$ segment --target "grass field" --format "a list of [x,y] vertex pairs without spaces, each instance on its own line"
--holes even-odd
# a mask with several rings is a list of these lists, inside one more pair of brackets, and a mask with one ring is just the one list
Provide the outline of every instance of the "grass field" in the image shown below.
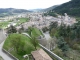
[[[19,21],[15,23],[17,23],[16,26],[20,25],[21,24],[29,21],[29,18],[19,18],[18,19]],[[3,22],[0,22],[0,28],[4,28],[8,26],[9,22],[13,22],[11,21],[7,21]]]
[[[28,28],[29,31],[26,32],[30,35],[30,32],[31,32],[31,35],[35,37],[39,37],[41,35],[43,36],[42,32],[38,28],[35,27],[30,27]],[[29,29],[31,29],[29,30]],[[30,31],[31,30],[31,31]]]
[[[21,60],[25,60],[23,58],[23,55],[27,54],[31,54],[31,51],[34,51],[35,49],[31,42],[30,38],[26,36],[21,34],[15,34],[17,33],[13,34],[10,34],[12,35],[8,36],[4,43],[3,48],[10,52],[10,53],[16,57]],[[15,45],[18,40],[19,37],[19,41],[18,46],[20,50],[19,51],[24,49],[25,53],[24,51],[24,54],[22,50],[20,54],[17,54],[17,50],[16,52],[15,47],[11,44],[13,44],[12,40],[13,40],[17,41],[14,43]],[[25,45],[20,45],[20,44],[24,44]],[[20,49],[21,48],[19,46],[22,46],[22,48]],[[11,48],[12,50],[10,51],[9,51]],[[13,48],[14,48],[13,50],[12,48]],[[22,54],[21,55],[21,53],[22,53]]]
[[18,21],[16,26],[18,26],[18,25],[29,21],[29,18],[18,18],[19,22]]
[[8,26],[9,22],[8,21],[6,22],[0,22],[0,28],[3,28]]
[[37,28],[32,28],[32,35],[36,37],[40,36],[41,34],[42,36],[42,32]]

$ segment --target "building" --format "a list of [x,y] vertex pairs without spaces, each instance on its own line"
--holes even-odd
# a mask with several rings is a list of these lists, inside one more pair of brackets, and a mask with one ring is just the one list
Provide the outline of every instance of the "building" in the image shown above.
[[32,51],[31,53],[34,59],[35,60],[52,60],[52,58],[42,49],[38,49],[40,50]]

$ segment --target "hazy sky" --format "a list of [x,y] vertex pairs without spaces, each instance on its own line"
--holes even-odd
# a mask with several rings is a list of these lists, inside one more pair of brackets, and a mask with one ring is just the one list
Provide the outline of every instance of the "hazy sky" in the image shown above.
[[15,8],[26,9],[30,9],[43,8],[47,8],[51,6],[64,3],[69,1],[71,0],[0,0],[0,8]]

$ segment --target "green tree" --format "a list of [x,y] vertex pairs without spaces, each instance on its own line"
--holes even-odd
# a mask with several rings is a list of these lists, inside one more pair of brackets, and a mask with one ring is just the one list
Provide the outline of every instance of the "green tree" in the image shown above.
[[22,24],[21,27],[18,31],[19,33],[24,32],[24,28]]
[[23,42],[21,36],[16,36],[16,37],[11,39],[11,40],[12,45],[16,51],[17,54],[23,55],[27,52],[25,52],[25,47],[24,49],[25,42]]
[[27,33],[28,31],[29,36],[31,37],[31,41],[35,48],[36,49],[37,49],[38,43],[38,41],[36,37],[32,35],[32,27],[29,27]]
[[7,29],[7,32],[8,34],[12,33],[16,33],[17,32],[16,28],[12,25]]
[[42,31],[45,32],[49,30],[47,27],[42,28]]
[[33,27],[28,27],[27,33],[31,36],[32,28]]
[[38,41],[36,37],[35,37],[31,37],[31,41],[37,51]]
[[54,36],[57,31],[58,27],[57,29],[58,25],[58,22],[51,22],[49,28],[49,32],[51,36]]
[[61,38],[58,38],[58,43],[57,41],[58,46],[63,52],[68,51],[69,47],[67,43],[65,41],[63,37],[59,37]]
[[66,25],[62,23],[58,29],[58,34],[60,38],[62,35],[62,37],[66,37]]
[[51,28],[49,28],[51,32],[51,29],[56,28],[57,28],[58,24],[58,22],[51,22],[49,27]]

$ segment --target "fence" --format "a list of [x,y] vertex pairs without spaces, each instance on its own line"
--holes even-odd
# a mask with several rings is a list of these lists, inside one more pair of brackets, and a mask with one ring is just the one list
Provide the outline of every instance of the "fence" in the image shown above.
[[16,60],[20,60],[14,56],[6,50],[5,49],[1,49],[6,53],[8,53],[8,55],[12,58]]
[[41,48],[42,48],[47,52],[58,60],[65,60],[63,59],[54,53],[49,50],[43,46],[44,45],[39,44]]

